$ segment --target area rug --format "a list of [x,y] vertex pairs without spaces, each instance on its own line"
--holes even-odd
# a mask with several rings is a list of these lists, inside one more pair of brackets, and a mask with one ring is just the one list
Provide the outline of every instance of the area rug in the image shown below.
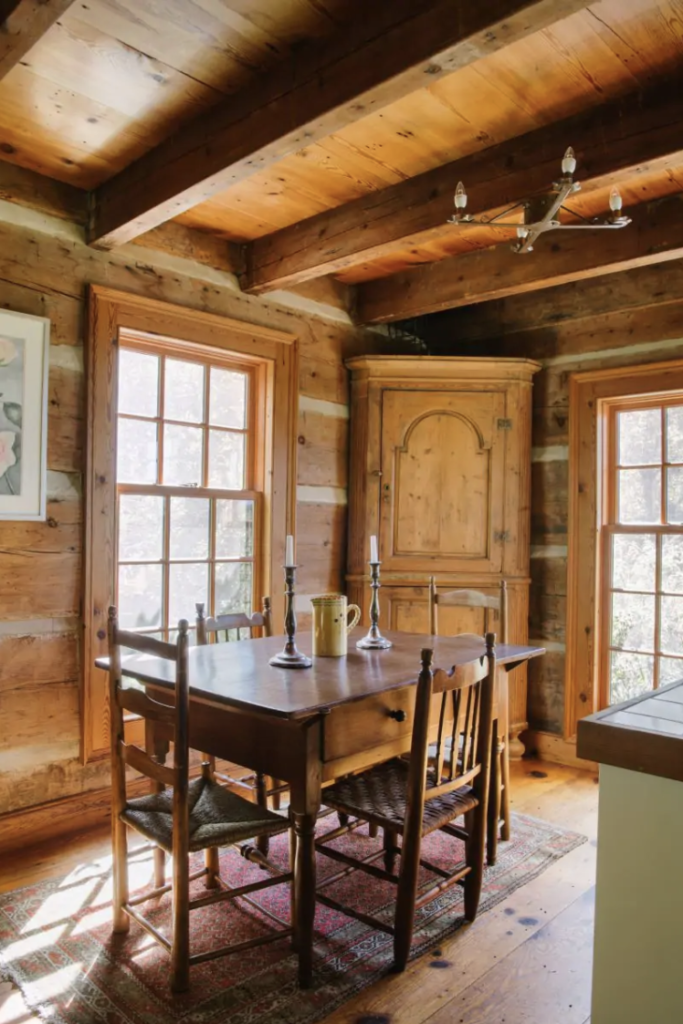
[[[314,985],[303,993],[296,985],[297,960],[286,939],[192,968],[190,993],[174,997],[169,990],[169,957],[133,922],[128,936],[111,936],[111,859],[105,858],[79,867],[61,880],[45,882],[0,896],[0,975],[19,986],[30,1009],[53,1024],[270,1024],[313,1024],[392,968],[392,937],[319,905],[316,914]],[[515,814],[511,841],[500,845],[497,866],[486,869],[479,912],[480,916],[585,841],[584,837],[531,817]],[[205,907],[191,914],[193,952],[254,937],[273,926],[266,915],[242,901]],[[463,925],[463,893],[457,885],[417,913],[412,958],[432,948]],[[328,893],[391,921],[395,886],[357,872],[329,886]],[[463,856],[460,842],[437,832],[423,843],[425,859],[448,868]],[[232,849],[221,853],[221,874],[234,886],[264,875]],[[261,908],[288,920],[288,886],[277,886],[254,895]],[[363,828],[336,841],[340,849],[366,856],[379,843]],[[131,888],[147,887],[151,879],[151,854],[141,852],[131,857]],[[155,904],[146,904],[148,916],[164,927],[171,902],[166,895]],[[271,841],[271,859],[286,867],[289,841],[285,834]],[[337,873],[340,866],[326,858],[318,858],[318,879]],[[322,832],[334,825],[335,818],[321,819]],[[427,887],[434,879],[425,871],[422,883]]]

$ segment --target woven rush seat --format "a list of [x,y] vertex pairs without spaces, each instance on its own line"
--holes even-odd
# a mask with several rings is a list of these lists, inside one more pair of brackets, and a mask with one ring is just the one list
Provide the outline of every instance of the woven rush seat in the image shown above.
[[[253,837],[255,833],[273,835],[288,829],[288,821],[278,814],[244,799],[210,779],[200,777],[189,784],[188,794],[189,814],[189,851],[229,845]],[[173,790],[169,788],[161,792],[129,800],[120,817],[167,852],[172,854],[173,838]]]
[[[351,776],[336,783],[324,792],[325,804],[337,810],[378,824],[399,833],[403,831],[406,813],[406,802],[410,765],[405,760],[395,759],[355,776]],[[458,817],[477,807],[479,802],[470,787],[464,787],[458,790],[430,800],[425,803],[422,824],[422,836],[442,827]]]

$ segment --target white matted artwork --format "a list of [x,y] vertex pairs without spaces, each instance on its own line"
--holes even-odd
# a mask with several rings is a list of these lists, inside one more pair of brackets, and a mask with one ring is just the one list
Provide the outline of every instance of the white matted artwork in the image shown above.
[[0,520],[45,520],[46,496],[47,409],[50,320],[0,309]]

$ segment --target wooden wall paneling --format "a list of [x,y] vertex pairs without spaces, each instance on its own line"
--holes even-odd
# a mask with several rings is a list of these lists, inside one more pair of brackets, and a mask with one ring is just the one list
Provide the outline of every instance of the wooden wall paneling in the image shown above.
[[298,465],[297,480],[299,484],[318,486],[328,486],[346,488],[348,480],[348,420],[342,417],[300,410],[297,436],[298,452]]
[[498,298],[585,279],[597,274],[613,273],[677,258],[683,254],[683,201],[679,195],[653,204],[644,204],[626,211],[634,222],[620,231],[558,231],[538,239],[532,259],[513,253],[507,244],[430,264],[363,285],[358,292],[358,318],[361,323],[373,323],[404,319],[444,309]]
[[455,184],[461,180],[467,184],[468,212],[475,216],[489,214],[548,186],[558,177],[560,160],[569,139],[578,157],[577,176],[584,191],[609,187],[645,168],[650,173],[683,164],[678,128],[683,111],[680,76],[643,92],[638,92],[459,159],[337,207],[250,243],[246,289],[255,293],[299,283],[324,274],[331,274],[368,261],[375,261],[409,243],[411,248],[442,237],[468,237],[472,233],[452,228],[446,221],[452,215]]
[[523,0],[501,5],[495,0],[475,6],[461,5],[458,18],[453,18],[450,4],[436,0],[428,6],[408,0],[377,5],[330,42],[299,53],[294,77],[290,66],[277,70],[251,88],[214,107],[98,189],[94,205],[90,236],[92,242],[106,247],[124,243],[285,156],[359,118],[374,107],[380,107],[422,86],[426,69],[432,81],[588,5],[580,0]]
[[83,468],[84,442],[85,427],[84,422],[84,376],[81,370],[73,370],[51,365],[49,375],[48,400],[48,449],[47,464],[49,469],[70,472],[81,472]]
[[[0,635],[0,694],[21,688],[25,679],[30,678],[33,685],[38,685],[77,681],[79,676],[78,637],[76,632],[62,632],[37,635]],[[7,739],[11,739],[11,729],[6,734]]]
[[346,553],[346,506],[325,503],[303,502],[299,501],[297,505],[297,591],[303,595],[333,592],[344,592],[343,577]]
[[53,27],[56,22],[73,4],[73,0],[19,0],[15,3],[4,3],[4,10],[0,8],[0,18],[2,22],[2,31],[0,35],[0,80],[16,67],[33,46]]

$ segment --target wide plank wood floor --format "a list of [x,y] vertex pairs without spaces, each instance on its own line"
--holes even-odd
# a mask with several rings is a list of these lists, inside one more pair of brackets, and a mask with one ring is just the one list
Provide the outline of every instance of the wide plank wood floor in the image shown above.
[[[513,764],[513,809],[557,823],[587,835],[590,841],[570,853],[463,931],[408,966],[403,975],[391,975],[354,998],[326,1019],[325,1024],[550,1024],[589,1024],[598,786],[595,773],[529,760]],[[108,850],[108,836],[101,833],[76,835],[66,842],[31,850],[0,863],[0,892],[64,873]],[[40,1024],[27,1010],[18,992],[10,986],[0,984],[0,1024]]]

